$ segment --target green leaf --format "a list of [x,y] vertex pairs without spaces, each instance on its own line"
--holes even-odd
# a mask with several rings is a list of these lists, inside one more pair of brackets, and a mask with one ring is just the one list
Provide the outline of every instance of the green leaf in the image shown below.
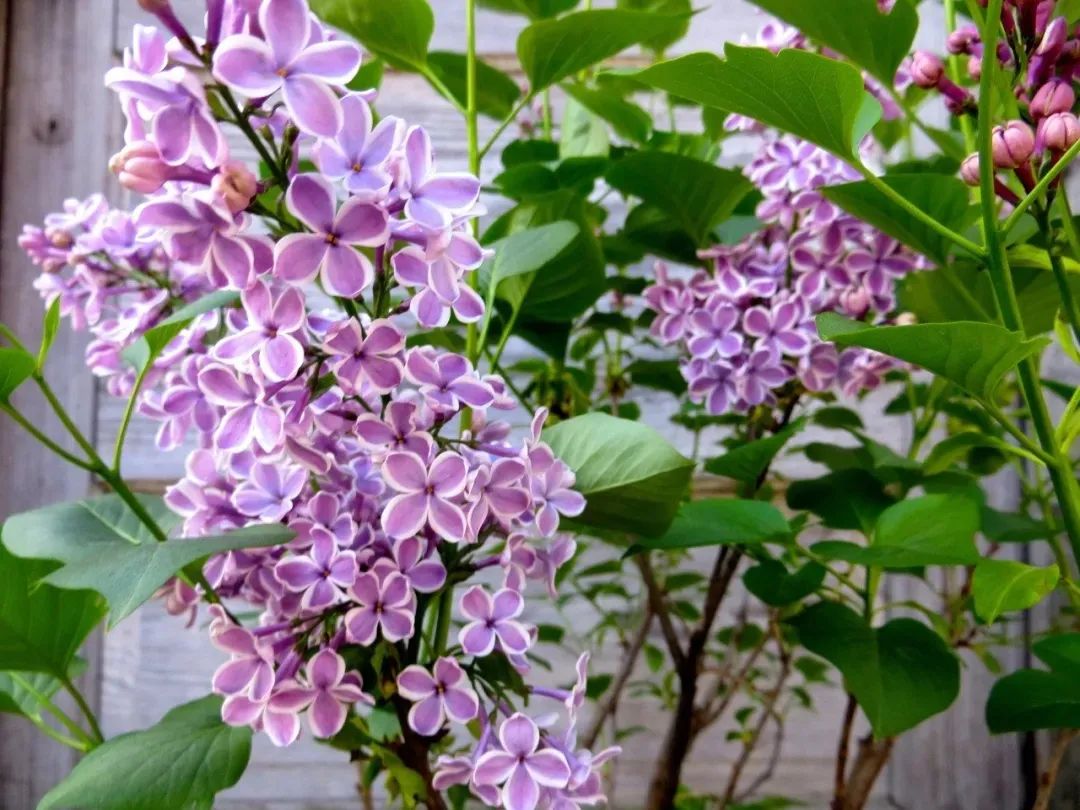
[[908,499],[891,506],[879,515],[870,549],[882,555],[882,566],[897,568],[907,568],[931,565],[960,565],[973,564],[980,559],[973,539],[980,526],[979,506],[969,498],[940,494],[932,494]]
[[[95,590],[107,599],[110,607],[110,624],[114,625],[137,608],[173,575],[190,564],[207,556],[235,549],[280,544],[289,540],[294,534],[279,524],[249,527],[222,536],[172,540],[158,543],[119,496],[111,495],[82,501],[59,504],[10,517],[2,529],[2,542],[11,553],[24,558],[53,560],[63,564],[41,580],[59,588]],[[151,514],[166,524],[174,518],[160,499],[144,496],[139,499]]]
[[58,296],[46,311],[43,320],[41,341],[37,357],[37,369],[42,369],[56,337],[60,323],[60,300]]
[[844,677],[846,687],[855,697],[866,715],[876,738],[892,737],[949,708],[959,692],[959,662],[940,636],[918,621],[908,618],[894,619],[876,630],[851,609],[836,603],[819,603],[805,610],[789,622],[798,632],[800,641],[807,649],[833,663]]
[[613,164],[604,177],[609,184],[626,195],[635,196],[666,213],[686,231],[698,246],[712,245],[711,230],[729,216],[752,188],[752,184],[737,170],[723,169],[710,163],[676,154],[649,150],[632,152]]
[[37,368],[37,359],[22,349],[0,348],[0,403],[7,402],[14,391],[23,383],[33,375]]
[[999,734],[1009,732],[1064,728],[1080,728],[1080,680],[1075,672],[1069,673],[1029,669],[1023,669],[997,680],[991,689],[986,706],[986,722],[992,734]]
[[1037,567],[1009,560],[983,559],[976,565],[972,583],[972,590],[976,613],[989,624],[1002,614],[1022,611],[1034,606],[1054,590],[1060,578],[1060,572],[1057,566]]
[[530,199],[512,208],[490,226],[483,239],[486,246],[496,240],[515,233],[563,221],[573,222],[578,228],[578,234],[562,251],[538,268],[533,276],[523,272],[500,284],[500,295],[507,301],[520,307],[523,319],[561,323],[572,320],[587,310],[606,289],[604,258],[594,233],[595,227],[585,201],[573,191],[563,189]]
[[571,96],[566,100],[560,131],[560,158],[589,157],[597,156],[606,157],[610,154],[610,142],[607,128],[603,120]]
[[478,0],[479,5],[499,12],[524,14],[533,19],[543,19],[556,16],[577,6],[579,0]]
[[[500,122],[508,118],[521,96],[521,91],[516,82],[510,76],[479,58],[476,63],[477,77],[477,111]],[[463,107],[467,104],[466,81],[466,54],[443,51],[432,51],[427,56],[429,68]]]
[[776,507],[765,501],[711,498],[684,503],[666,533],[659,537],[642,541],[638,549],[680,549],[724,545],[757,545],[767,542],[787,540],[791,533],[791,526]]
[[782,607],[795,603],[815,592],[823,582],[827,572],[825,567],[815,562],[809,562],[793,572],[789,572],[783,564],[774,560],[768,560],[747,570],[743,577],[744,583],[749,591],[768,605]]
[[656,431],[640,423],[621,419],[597,412],[584,415],[557,424],[543,432],[543,439],[576,474],[576,489],[585,496],[587,504],[584,513],[575,520],[586,526],[630,532],[649,537],[661,535],[671,523],[686,492],[694,467],[693,462],[680,454]]
[[386,0],[312,0],[310,4],[313,12],[324,21],[352,36],[367,49],[398,69],[423,73],[428,69],[427,53],[434,26],[434,16],[426,0],[395,0],[392,13],[387,13]]
[[636,143],[644,143],[650,136],[653,124],[651,116],[639,106],[608,90],[590,88],[576,83],[567,83],[563,85],[564,91],[579,104],[610,124],[615,133],[626,140]]
[[192,805],[209,807],[214,795],[238,782],[246,767],[250,756],[252,732],[250,728],[228,726],[221,721],[221,697],[211,696],[172,709],[153,727],[114,738],[97,747],[81,760],[66,779],[46,794],[37,810],[188,810]]
[[990,448],[1022,457],[1041,465],[1042,460],[1025,450],[993,436],[975,431],[962,431],[946,438],[934,446],[923,463],[923,470],[928,476],[947,470],[956,462],[967,457],[972,450],[979,448]]
[[1044,522],[1036,520],[1025,514],[1000,512],[989,507],[984,506],[981,513],[982,523],[982,531],[988,540],[995,543],[1023,543],[1045,539],[1050,535],[1050,531]]
[[641,359],[633,361],[625,370],[634,384],[674,394],[678,396],[686,391],[686,382],[679,371],[678,362],[673,360],[648,360]]
[[517,54],[534,94],[555,83],[615,55],[633,45],[680,30],[688,18],[687,14],[668,15],[618,9],[598,9],[573,13],[555,20],[546,20],[534,23],[523,30],[517,41]]
[[802,0],[751,0],[755,5],[792,25],[820,45],[824,45],[844,55],[879,79],[888,87],[892,87],[897,69],[904,58],[908,56],[919,24],[919,18],[912,4],[907,0],[898,0],[890,14],[884,14],[879,10],[877,0],[830,0],[828,14],[823,14],[821,8]]
[[42,698],[49,699],[60,690],[62,684],[56,677],[43,673],[13,672],[0,672],[0,712],[20,715],[30,718],[40,718],[43,707]]
[[884,484],[877,478],[860,469],[844,469],[835,471],[817,479],[796,481],[789,486],[787,493],[787,504],[792,509],[809,511],[820,516],[826,526],[838,529],[853,529],[869,533],[881,513],[896,500],[885,491]]
[[100,622],[105,612],[101,598],[94,592],[64,590],[39,583],[55,566],[48,562],[18,559],[0,545],[0,670],[45,673],[61,679],[68,675],[77,652],[89,634]]
[[[860,219],[870,224],[924,255],[940,263],[946,262],[951,250],[952,244],[890,199],[868,181],[858,181],[820,189],[826,198]],[[880,179],[908,201],[943,225],[955,231],[962,232],[977,218],[977,208],[970,203],[970,190],[958,177],[922,173],[909,175],[886,175]]]
[[681,26],[673,30],[666,30],[659,34],[642,41],[642,46],[656,53],[662,53],[684,37],[689,28],[692,6],[690,0],[616,0],[616,7],[653,13],[662,15],[685,14],[685,20]]
[[807,424],[804,417],[793,422],[772,436],[747,443],[737,447],[722,456],[706,460],[704,467],[707,472],[733,479],[742,483],[755,484],[768,468],[774,459],[791,437],[801,430]]
[[994,324],[970,322],[960,322],[904,326],[872,327],[833,313],[822,313],[816,320],[820,337],[841,346],[861,346],[912,363],[953,382],[969,392],[984,399],[990,399],[1004,375],[1026,358],[1041,351],[1050,342],[1045,338],[1028,339]]
[[519,310],[525,302],[539,271],[563,253],[579,234],[579,228],[574,222],[558,221],[517,232],[489,245],[496,253],[489,267],[485,266],[480,272],[480,284],[487,287],[487,295],[483,329],[493,312],[496,297],[506,300],[514,311]]
[[149,367],[171,341],[175,338],[201,314],[232,305],[239,300],[239,293],[227,290],[220,290],[209,294],[178,309],[167,318],[144,333],[142,337],[123,350],[122,358],[135,368],[141,371]]
[[857,147],[881,115],[880,105],[866,92],[860,72],[850,65],[806,51],[786,49],[776,55],[763,48],[739,47],[729,43],[725,47],[725,59],[709,53],[694,53],[646,68],[632,75],[640,82],[696,103],[749,117],[807,140],[845,159],[857,159]]

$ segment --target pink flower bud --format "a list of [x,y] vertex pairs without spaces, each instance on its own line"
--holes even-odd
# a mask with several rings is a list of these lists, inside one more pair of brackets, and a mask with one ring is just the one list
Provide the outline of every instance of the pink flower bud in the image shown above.
[[1051,79],[1036,92],[1029,105],[1030,111],[1033,117],[1038,120],[1057,113],[1071,111],[1077,98],[1069,82],[1059,79]]
[[869,309],[871,304],[871,298],[869,293],[865,288],[861,286],[857,288],[850,288],[843,291],[840,295],[840,304],[846,314],[853,318],[859,319],[863,317]]
[[1035,149],[1035,135],[1027,124],[1021,121],[1011,121],[1003,127],[995,127],[992,136],[992,154],[995,167],[1002,169],[1016,169],[1028,162]]
[[109,168],[118,178],[121,185],[130,190],[144,194],[150,194],[160,189],[165,182],[170,179],[171,170],[161,157],[156,145],[147,140],[131,142],[109,160]]
[[1040,122],[1038,132],[1038,141],[1041,146],[1058,153],[1066,151],[1080,140],[1080,122],[1072,112],[1058,112],[1047,117]]
[[1062,51],[1068,36],[1068,24],[1065,17],[1060,16],[1053,19],[1047,27],[1036,51],[1038,55],[1043,56],[1054,57]]
[[224,201],[231,212],[235,214],[246,209],[250,204],[253,198],[258,192],[258,180],[244,163],[237,161],[229,161],[222,165],[211,181],[211,187]]
[[978,153],[970,154],[962,163],[960,170],[960,175],[963,181],[970,186],[976,187],[980,185],[980,162]]
[[966,25],[961,27],[949,34],[946,47],[949,53],[956,55],[968,54],[972,53],[974,47],[980,40],[979,33],[973,25]]
[[910,71],[913,81],[918,87],[928,89],[936,87],[944,75],[944,65],[941,59],[934,54],[924,51],[917,51],[913,54]]

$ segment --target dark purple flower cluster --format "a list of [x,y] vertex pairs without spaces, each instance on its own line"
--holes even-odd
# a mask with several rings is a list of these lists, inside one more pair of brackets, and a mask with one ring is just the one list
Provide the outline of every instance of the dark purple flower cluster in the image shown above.
[[[470,752],[443,761],[435,777],[441,786],[467,783],[490,805],[529,810],[541,800],[564,809],[603,800],[595,769],[607,756],[576,750],[573,727],[584,689],[583,665],[572,691],[539,690],[567,704],[570,724],[559,732],[544,730],[472,681],[463,664],[496,653],[524,674],[537,629],[523,620],[525,584],[535,579],[553,592],[555,573],[575,552],[574,540],[557,534],[560,515],[578,515],[585,506],[572,473],[539,438],[546,412],[536,413],[530,434],[516,441],[497,413],[517,407],[501,377],[482,374],[462,355],[423,345],[406,347],[408,319],[426,328],[481,319],[485,306],[465,279],[486,257],[467,225],[481,212],[477,177],[438,171],[427,132],[390,116],[373,125],[372,94],[346,90],[360,64],[360,50],[321,26],[304,0],[209,1],[205,39],[189,35],[162,2],[155,7],[173,38],[141,25],[123,63],[106,77],[127,115],[126,145],[111,163],[122,184],[150,197],[132,213],[110,210],[100,197],[69,203],[40,228],[27,228],[20,243],[42,271],[36,286],[78,328],[90,328],[89,365],[115,395],[136,395],[139,412],[159,422],[158,446],[172,449],[194,436],[185,476],[167,491],[166,502],[183,518],[186,537],[225,532],[253,524],[282,521],[296,533],[287,545],[223,553],[207,562],[205,576],[221,597],[243,601],[260,612],[256,628],[243,627],[215,606],[210,637],[230,658],[213,676],[227,722],[261,729],[279,746],[296,740],[304,712],[314,735],[327,738],[341,731],[351,707],[373,702],[358,673],[347,668],[348,649],[413,640],[425,631],[422,604],[476,572],[502,570],[497,591],[475,584],[460,597],[460,640],[428,670],[416,663],[398,673],[398,693],[414,703],[409,723],[418,735],[439,736],[448,723],[480,722],[484,735]],[[235,291],[238,306],[201,314],[161,351],[139,389],[124,350],[178,309],[220,289]],[[231,157],[222,124],[236,125],[252,139],[262,158],[262,174]],[[173,613],[193,612],[201,593],[177,579],[164,594]]]

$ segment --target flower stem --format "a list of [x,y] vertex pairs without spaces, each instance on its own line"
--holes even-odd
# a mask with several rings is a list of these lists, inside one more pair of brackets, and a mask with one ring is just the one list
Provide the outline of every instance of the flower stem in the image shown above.
[[91,738],[95,745],[104,742],[104,737],[95,714],[84,697],[81,692],[67,676],[65,676],[59,680],[75,701],[80,710],[84,716],[90,728]]
[[453,585],[448,584],[440,594],[438,607],[437,620],[432,647],[434,658],[438,658],[445,653],[449,636],[450,622],[453,605]]
[[[466,52],[466,107],[465,112],[467,136],[469,173],[479,178],[480,174],[480,158],[478,128],[477,81],[476,0],[465,0],[467,45]],[[475,363],[479,355],[479,335],[476,323],[468,323],[466,331],[466,353],[471,362]],[[470,271],[468,278],[469,285],[475,289],[477,285],[477,271]],[[470,222],[474,238],[479,236],[479,222],[474,217]],[[464,423],[466,427],[471,423],[471,419],[466,418]]]
[[1043,195],[1049,187],[1077,156],[1080,152],[1080,140],[1063,154],[1059,159],[1043,176],[1027,195],[1020,202],[1006,219],[1001,228],[1002,237],[1007,236],[1019,222],[1027,209]]
[[[988,272],[1001,322],[1008,330],[1025,334],[1011,272],[998,224],[991,142],[994,111],[993,98],[995,75],[999,67],[996,59],[988,59],[984,61],[980,90],[979,119],[979,143],[982,217]],[[1048,465],[1049,475],[1061,510],[1063,523],[1075,558],[1080,562],[1080,494],[1070,460],[1062,454],[1055,440],[1053,424],[1040,387],[1037,361],[1029,356],[1018,365],[1017,372],[1021,392],[1030,415],[1039,444],[1053,462]],[[1003,0],[989,0],[983,37],[985,52],[991,54],[996,52],[1000,26],[999,21]]]

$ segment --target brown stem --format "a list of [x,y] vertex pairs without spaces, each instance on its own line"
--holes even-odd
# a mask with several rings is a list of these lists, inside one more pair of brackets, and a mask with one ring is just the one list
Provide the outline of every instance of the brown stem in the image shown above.
[[865,807],[875,783],[891,754],[895,741],[893,737],[875,741],[870,734],[859,740],[858,753],[847,782],[845,801],[841,810],[861,810]]
[[1080,731],[1075,729],[1061,729],[1056,736],[1053,750],[1045,771],[1040,775],[1038,792],[1031,810],[1048,810],[1054,791],[1060,768],[1067,750]]
[[652,625],[653,613],[648,602],[644,609],[643,619],[634,635],[626,645],[620,669],[592,719],[590,726],[583,736],[581,742],[584,749],[592,749],[596,742],[608,717],[615,713],[623,691],[632,674],[634,668]]
[[848,698],[843,718],[836,756],[836,762],[834,774],[834,796],[830,806],[832,810],[844,810],[846,797],[847,781],[847,763],[854,720],[856,715],[857,703],[854,695],[848,692]]
[[666,606],[663,593],[657,581],[647,552],[634,557],[641,574],[643,582],[646,588],[650,611],[657,617],[666,644],[677,669],[683,666],[685,658],[680,641]]
[[[646,805],[649,810],[667,810],[673,806],[685,761],[694,740],[694,726],[698,680],[705,646],[722,603],[743,553],[731,547],[724,547],[719,552],[713,569],[700,620],[690,635],[685,653],[676,664],[679,684],[679,698],[651,781]],[[663,616],[658,613],[658,617],[663,628]]]
[[765,698],[760,716],[750,738],[745,742],[739,758],[732,769],[720,807],[725,808],[732,802],[737,789],[738,783],[768,721],[773,717],[776,705],[781,695],[784,684],[790,672],[790,659],[783,647],[782,641],[777,636],[777,641],[781,648],[781,668],[775,683]]

